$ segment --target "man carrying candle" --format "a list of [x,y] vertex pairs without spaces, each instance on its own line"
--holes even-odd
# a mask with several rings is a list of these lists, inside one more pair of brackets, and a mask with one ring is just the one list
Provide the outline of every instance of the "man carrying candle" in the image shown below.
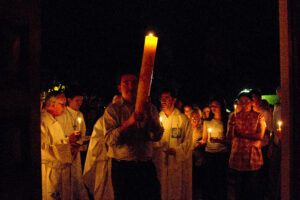
[[59,123],[55,118],[61,115],[65,111],[66,107],[66,100],[65,95],[61,93],[53,92],[48,94],[45,103],[45,108],[41,114],[41,160],[42,182],[42,197],[44,200],[53,199],[69,200],[74,198],[71,191],[71,182],[70,178],[71,174],[72,152],[77,148],[76,144],[77,138],[72,135],[68,138],[66,138],[62,129]]
[[161,109],[160,116],[162,120],[164,131],[162,139],[156,143],[156,147],[154,157],[154,161],[158,172],[158,176],[161,184],[162,200],[179,200],[192,199],[192,151],[193,147],[192,136],[192,127],[189,119],[175,107],[176,98],[175,93],[172,89],[164,89],[161,94]]
[[135,104],[137,93],[137,87],[138,79],[136,74],[131,72],[125,72],[120,75],[118,89],[122,97],[122,101],[109,105],[105,111],[103,116],[105,131],[104,133],[106,142],[108,146],[108,151],[107,155],[112,159],[111,175],[114,192],[114,197],[116,200],[123,199],[147,199],[151,200],[160,199],[160,187],[155,168],[152,162],[152,154],[153,142],[160,140],[163,132],[162,127],[160,126],[158,113],[155,107],[150,103],[146,103],[144,112],[137,114],[135,112]]
[[[68,105],[64,113],[60,116],[56,117],[62,128],[66,137],[68,137],[73,134],[78,138],[85,136],[86,130],[85,122],[83,115],[79,110],[82,104],[83,96],[80,90],[76,88],[71,88],[67,93],[67,99]],[[79,148],[76,148],[74,154],[73,160],[71,168],[71,186],[72,192],[74,199],[79,199],[83,200],[88,199],[88,194],[83,182],[82,173],[81,157],[80,155]],[[80,147],[80,143],[76,145]]]

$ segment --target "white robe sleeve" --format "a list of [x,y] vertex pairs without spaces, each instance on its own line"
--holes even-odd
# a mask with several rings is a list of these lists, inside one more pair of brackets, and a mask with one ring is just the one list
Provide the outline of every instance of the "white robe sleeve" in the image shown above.
[[119,128],[120,130],[121,123],[118,117],[118,114],[109,106],[105,111],[103,117],[105,130],[104,131],[105,140],[107,144],[107,145],[112,146],[116,144],[119,140],[120,134]]
[[183,127],[183,134],[184,134],[183,138],[183,142],[175,148],[176,152],[176,161],[179,162],[183,161],[187,159],[191,156],[192,140],[192,129],[190,121],[188,121],[190,120],[186,121]]
[[90,170],[97,160],[106,160],[107,158],[106,153],[106,149],[104,140],[103,117],[100,117],[96,123],[95,123],[92,134],[90,139],[89,146],[86,159],[84,170],[84,174],[85,174]]
[[54,163],[57,162],[63,164],[72,163],[71,148],[70,144],[64,143],[64,141],[61,141],[61,143],[53,143],[50,138],[49,133],[49,129],[42,124],[41,127],[41,150],[42,162],[45,161],[49,161]]
[[113,199],[113,191],[110,176],[110,164],[109,160],[107,156],[107,152],[106,145],[104,139],[104,119],[102,115],[95,124],[93,130],[90,141],[86,159],[83,176],[83,180],[85,184],[93,195],[95,199]]

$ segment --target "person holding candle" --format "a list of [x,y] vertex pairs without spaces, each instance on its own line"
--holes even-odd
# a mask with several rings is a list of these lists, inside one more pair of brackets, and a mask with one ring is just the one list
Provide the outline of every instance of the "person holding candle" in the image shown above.
[[162,127],[160,125],[158,112],[154,105],[148,102],[143,105],[145,109],[143,112],[137,114],[135,111],[135,106],[137,94],[138,79],[135,73],[128,71],[120,74],[118,89],[122,97],[122,101],[108,106],[105,111],[103,117],[105,130],[104,131],[105,141],[108,147],[108,151],[107,155],[112,161],[111,172],[111,176],[114,193],[114,197],[116,200],[123,199],[147,199],[152,200],[161,199],[160,192],[160,187],[155,168],[152,161],[153,145],[153,141],[160,141],[163,131]]
[[[72,137],[74,133],[76,137],[80,139],[85,136],[86,130],[85,121],[83,115],[79,110],[82,104],[83,96],[82,92],[77,88],[72,88],[66,92],[68,105],[64,113],[60,116],[56,117],[62,128],[66,137]],[[83,200],[88,199],[88,194],[83,182],[82,173],[81,154],[80,156],[79,148],[77,148],[75,153],[74,151],[74,156],[71,168],[71,182],[73,197],[75,199],[79,199]],[[81,144],[78,140],[78,145],[81,146],[82,142]]]
[[206,106],[203,106],[202,112],[202,116],[203,122],[205,120],[209,120],[210,118],[210,112],[211,114],[209,105],[204,105]]
[[193,134],[193,199],[198,199],[202,198],[203,188],[203,184],[204,182],[202,177],[204,176],[203,170],[204,156],[204,149],[200,146],[198,142],[202,139],[203,129],[202,119],[200,114],[201,110],[197,109],[193,109],[191,115],[191,122]]
[[45,102],[45,107],[41,115],[41,160],[42,182],[42,199],[55,199],[68,200],[73,199],[73,194],[70,185],[72,157],[73,157],[72,152],[76,152],[78,146],[76,143],[77,139],[74,134],[70,137],[66,138],[61,126],[59,122],[54,118],[63,114],[66,108],[66,99],[64,94],[56,92],[52,92],[47,95]]
[[[230,141],[228,136],[232,133],[228,132],[233,130],[232,129],[230,130],[229,131],[230,125],[229,123],[233,121],[232,119],[237,116],[236,115],[239,111],[240,113],[241,107],[238,103],[238,102],[237,98],[235,101],[234,99],[234,103],[233,105],[234,111],[230,113],[229,112],[227,125],[226,140],[227,144],[231,144],[231,141]],[[229,147],[230,149],[230,146]]]
[[261,146],[263,155],[263,159],[264,163],[260,170],[261,172],[261,176],[262,182],[261,180],[262,187],[259,187],[263,190],[262,191],[263,195],[267,196],[267,192],[266,187],[263,187],[264,186],[268,184],[269,164],[269,159],[267,155],[270,142],[271,133],[272,129],[272,114],[269,109],[268,106],[268,102],[265,101],[267,105],[267,109],[264,105],[264,100],[262,100],[260,90],[256,89],[254,89],[250,91],[250,95],[252,98],[253,103],[252,104],[253,110],[263,115],[266,123],[266,127],[264,135],[264,139],[262,141]]
[[263,158],[261,148],[261,143],[264,137],[266,124],[263,115],[251,109],[252,104],[251,97],[248,93],[240,93],[238,99],[238,103],[241,109],[236,115],[236,117],[231,118],[230,129],[234,129],[234,131],[229,131],[230,135],[228,137],[232,139],[232,147],[229,162],[229,179],[230,181],[228,187],[231,195],[234,195],[234,199],[239,200],[262,199],[259,188],[260,187],[260,169],[263,164]]
[[281,199],[280,190],[281,189],[280,184],[281,184],[280,177],[281,155],[281,145],[282,129],[283,121],[282,123],[281,112],[281,106],[280,102],[282,97],[281,94],[280,87],[278,87],[276,91],[279,101],[274,107],[273,116],[273,133],[270,140],[270,143],[268,151],[268,156],[270,160],[269,180],[269,184],[268,199],[272,199],[277,200]]
[[226,175],[228,155],[227,152],[227,148],[223,141],[224,141],[225,137],[227,122],[227,115],[224,100],[220,97],[215,97],[210,100],[210,106],[213,116],[212,120],[204,121],[203,128],[203,136],[201,141],[199,142],[201,146],[205,146],[205,166],[206,175],[204,199],[226,199]]
[[156,150],[155,148],[154,160],[161,186],[162,200],[179,200],[192,199],[192,135],[191,124],[189,119],[175,107],[176,97],[174,90],[171,88],[164,88],[161,93],[161,109],[160,116],[162,120],[164,131],[163,135],[160,141],[155,144]]

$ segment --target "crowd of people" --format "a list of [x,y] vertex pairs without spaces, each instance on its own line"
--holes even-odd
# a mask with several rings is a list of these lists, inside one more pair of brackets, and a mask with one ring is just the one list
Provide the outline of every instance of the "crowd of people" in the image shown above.
[[[260,91],[255,89],[238,94],[233,111],[228,113],[223,99],[217,96],[210,99],[207,105],[183,105],[179,103],[176,93],[173,88],[163,88],[161,92],[159,109],[149,101],[145,103],[143,113],[135,113],[135,105],[138,83],[138,76],[130,71],[120,75],[117,87],[121,94],[115,96],[105,110],[102,116],[97,119],[97,114],[93,112],[85,115],[80,111],[83,100],[83,95],[82,91],[70,88],[66,93],[52,92],[47,95],[45,102],[41,107],[41,117],[42,191],[43,199],[81,200],[88,199],[102,200],[137,199],[187,200],[198,199],[211,200],[280,199],[280,169],[281,113],[280,102],[273,107],[261,98]],[[280,100],[280,87],[276,92]],[[85,119],[91,119],[87,124]]]

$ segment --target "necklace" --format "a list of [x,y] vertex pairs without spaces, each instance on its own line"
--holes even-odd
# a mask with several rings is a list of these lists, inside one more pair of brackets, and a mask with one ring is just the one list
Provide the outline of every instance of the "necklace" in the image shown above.
[[67,109],[66,109],[69,114],[73,120],[72,126],[74,131],[78,130],[77,129],[77,125],[76,118],[74,118],[71,112]]

